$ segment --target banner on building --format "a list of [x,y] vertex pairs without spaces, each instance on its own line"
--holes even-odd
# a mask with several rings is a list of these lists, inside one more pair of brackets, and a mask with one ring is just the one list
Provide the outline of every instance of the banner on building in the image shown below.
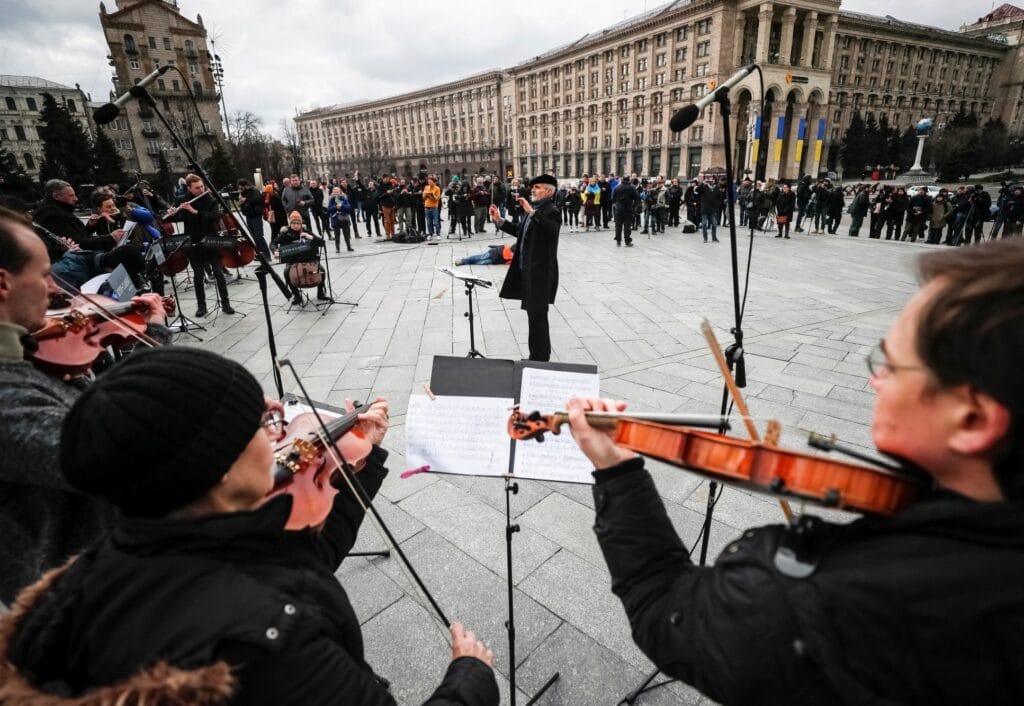
[[795,159],[798,164],[801,161],[803,154],[804,147],[806,139],[807,127],[807,120],[804,118],[800,118],[798,125],[798,139],[796,147]]
[[826,120],[823,118],[819,118],[818,122],[817,139],[815,147],[815,161],[820,164],[823,141],[825,134],[825,130]]
[[781,157],[785,130],[785,116],[777,118],[778,122],[777,126],[774,159],[776,162],[781,161]]

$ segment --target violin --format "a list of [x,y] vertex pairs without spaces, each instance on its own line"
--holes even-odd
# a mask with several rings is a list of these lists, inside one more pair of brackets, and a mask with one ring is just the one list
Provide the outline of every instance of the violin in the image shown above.
[[[586,418],[594,427],[613,431],[615,443],[631,450],[698,473],[719,481],[733,483],[759,492],[789,497],[828,507],[868,514],[891,515],[915,501],[927,488],[922,479],[898,471],[855,464],[779,447],[772,441],[762,442],[608,413],[587,413]],[[513,439],[522,440],[541,437],[546,432],[557,434],[568,420],[566,412],[543,416],[536,412],[526,414],[516,409],[508,420],[508,432]]]
[[[146,305],[129,302],[122,304],[98,295],[90,295],[87,303],[55,316],[48,317],[44,326],[31,334],[37,349],[29,355],[34,365],[42,371],[61,377],[74,377],[88,374],[107,346],[122,346],[132,340],[140,340],[150,345],[156,345],[145,334],[148,324],[144,314],[147,310]],[[162,302],[168,314],[173,315],[176,305],[174,297],[163,297]]]
[[[338,490],[333,481],[335,474],[340,472],[338,461],[351,466],[354,472],[361,471],[372,449],[372,444],[358,424],[358,415],[366,411],[366,405],[357,404],[353,410],[325,424],[329,441],[325,440],[317,415],[311,412],[297,415],[287,426],[285,436],[275,448],[273,477],[274,485],[269,497],[285,493],[293,497],[292,510],[286,525],[288,530],[297,530],[320,525],[326,520],[332,508]],[[337,454],[330,453],[332,445]]]

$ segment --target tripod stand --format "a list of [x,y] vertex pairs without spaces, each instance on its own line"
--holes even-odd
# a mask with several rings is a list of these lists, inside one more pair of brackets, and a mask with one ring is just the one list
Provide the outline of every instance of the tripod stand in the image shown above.
[[168,254],[172,255],[180,251],[184,254],[186,245],[182,242],[169,254],[165,249],[166,243],[162,241],[155,244],[151,249],[153,260],[156,264],[156,271],[161,278],[165,273],[170,276],[174,298],[177,303],[178,316],[167,323],[167,328],[178,333],[184,333],[201,342],[205,340],[191,332],[191,328],[206,331],[206,328],[197,322],[184,315],[183,308],[180,304],[176,276],[166,263]]
[[473,305],[473,295],[475,286],[492,287],[493,283],[489,280],[485,280],[473,277],[445,267],[440,270],[455,279],[460,280],[465,284],[465,290],[468,300],[468,311],[463,314],[468,319],[470,335],[470,349],[467,353],[467,357],[473,358],[474,357],[485,358],[485,356],[476,349],[475,344],[474,310]]
[[[742,342],[744,337],[741,329],[742,315],[739,281],[735,208],[736,193],[733,187],[734,180],[730,128],[731,105],[728,85],[723,85],[714,93],[714,101],[720,104],[719,112],[723,125],[723,136],[725,147],[725,161],[731,258],[731,267],[735,326],[731,330],[734,336],[734,342],[726,348],[724,364],[730,373],[735,370],[735,387],[745,387],[746,383]],[[705,565],[718,483],[711,481],[703,526],[701,532],[700,565]],[[620,703],[633,704],[640,694],[673,682],[673,677],[650,686],[661,670],[657,669],[647,676],[640,686],[629,693]],[[730,381],[727,376],[723,389],[721,409],[722,424],[718,433],[726,433],[725,419],[729,410]],[[716,346],[716,355],[722,355]]]
[[[509,652],[509,689],[511,706],[516,706],[516,674],[514,604],[514,590],[512,568],[512,538],[514,534],[520,531],[519,525],[511,523],[511,496],[518,493],[518,485],[506,476],[505,480],[506,508],[506,554],[508,602],[508,619],[505,623],[508,632]],[[560,676],[560,672],[555,672],[533,696],[525,705],[531,706],[549,689]]]

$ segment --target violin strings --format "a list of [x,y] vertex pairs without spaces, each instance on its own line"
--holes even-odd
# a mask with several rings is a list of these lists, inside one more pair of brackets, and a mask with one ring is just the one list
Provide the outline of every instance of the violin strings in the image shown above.
[[[356,490],[354,474],[349,470],[351,466],[342,458],[339,450],[326,433],[326,427],[319,411],[313,403],[296,371],[290,362],[282,359],[274,362],[280,370],[283,365],[288,367],[296,381],[307,405],[312,409],[320,428],[316,431],[332,461],[339,470],[350,491],[384,544],[390,548],[400,559],[397,563],[414,591],[403,589],[404,593],[408,596],[431,617],[446,641],[450,642],[451,637],[440,616],[441,611],[429,596],[421,595],[418,591],[426,592],[413,573],[397,544],[397,540],[392,540],[381,525],[375,512],[369,512],[373,501],[364,502],[363,495],[365,491],[360,492]],[[427,599],[432,603],[436,613],[426,605]]]

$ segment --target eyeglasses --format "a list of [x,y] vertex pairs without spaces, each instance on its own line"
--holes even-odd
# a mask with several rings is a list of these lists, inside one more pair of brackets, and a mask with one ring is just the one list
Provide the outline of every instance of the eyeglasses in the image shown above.
[[889,360],[885,350],[885,342],[883,338],[879,343],[875,345],[867,355],[866,360],[867,367],[871,376],[880,376],[901,370],[914,370],[927,371],[927,368],[923,366],[901,365],[892,363]]
[[279,409],[266,410],[262,416],[260,426],[268,429],[274,433],[279,433],[283,430],[285,421],[284,415]]

